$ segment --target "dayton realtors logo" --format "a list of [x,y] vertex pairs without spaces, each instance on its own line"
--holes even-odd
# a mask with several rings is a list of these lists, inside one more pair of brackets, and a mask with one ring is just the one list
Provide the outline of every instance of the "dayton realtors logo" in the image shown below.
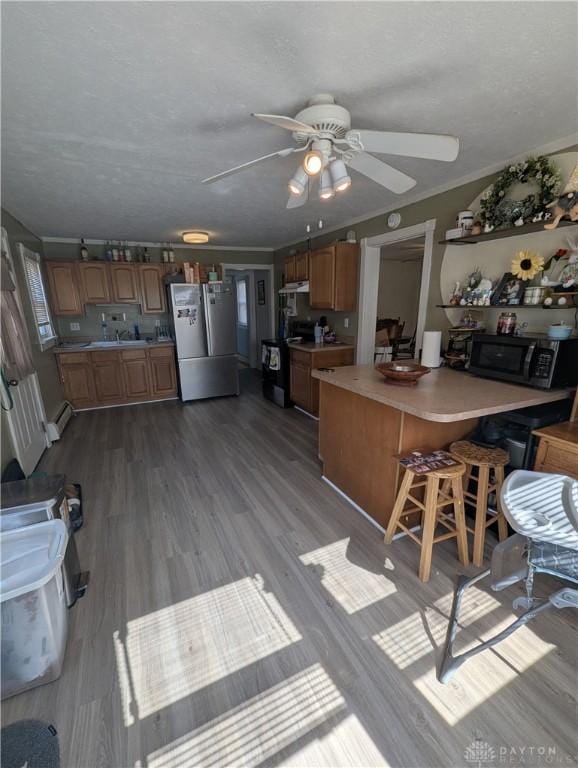
[[475,740],[467,747],[464,753],[464,757],[468,764],[476,768],[484,768],[488,766],[494,765],[496,757],[496,751],[493,746],[486,742],[481,740]]

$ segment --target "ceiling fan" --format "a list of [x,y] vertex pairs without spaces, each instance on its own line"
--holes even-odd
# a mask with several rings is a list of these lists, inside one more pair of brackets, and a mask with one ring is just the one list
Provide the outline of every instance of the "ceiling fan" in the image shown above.
[[287,209],[305,205],[311,193],[314,180],[318,179],[318,194],[321,199],[329,199],[352,186],[347,166],[397,194],[405,193],[417,183],[414,179],[375,157],[369,153],[405,156],[451,162],[455,160],[459,151],[459,140],[453,136],[351,129],[351,117],[347,109],[335,103],[334,97],[329,94],[320,94],[313,97],[305,108],[293,118],[287,116],[253,113],[253,117],[290,131],[297,146],[286,148],[260,157],[205,179],[201,183],[212,183],[275,157],[285,157],[295,153],[305,153],[303,161],[288,184],[290,194]]

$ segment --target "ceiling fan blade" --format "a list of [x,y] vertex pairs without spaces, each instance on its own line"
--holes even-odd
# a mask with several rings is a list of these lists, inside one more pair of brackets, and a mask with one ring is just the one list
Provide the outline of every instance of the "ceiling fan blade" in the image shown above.
[[346,160],[346,164],[358,172],[364,175],[388,189],[398,194],[406,192],[416,184],[416,181],[404,173],[381,161],[364,152],[353,154],[351,159]]
[[308,200],[309,194],[309,182],[304,191],[301,195],[294,195],[290,194],[286,207],[288,209],[292,209],[300,207],[306,204]]
[[347,133],[347,138],[351,136],[359,139],[365,151],[380,154],[389,154],[450,162],[455,160],[459,152],[459,139],[452,136],[433,134],[405,133],[364,130],[353,130]]
[[237,173],[274,157],[284,157],[302,149],[300,148],[288,148],[271,153],[240,165],[223,172],[202,180],[203,184],[208,183],[212,183],[233,174]]
[[304,123],[286,116],[252,113],[252,116],[276,126],[283,128],[292,132],[296,132],[313,134],[318,133],[314,128]]

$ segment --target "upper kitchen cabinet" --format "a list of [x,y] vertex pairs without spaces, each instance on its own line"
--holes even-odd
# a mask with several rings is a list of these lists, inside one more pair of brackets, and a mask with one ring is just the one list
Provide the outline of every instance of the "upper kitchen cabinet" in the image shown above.
[[309,278],[309,252],[305,252],[297,254],[294,258],[295,262],[295,273],[294,271],[296,281],[307,281]]
[[75,263],[57,262],[46,262],[46,268],[51,299],[51,308],[54,315],[80,316],[83,312],[83,305],[80,293],[77,267]]
[[112,300],[107,265],[108,264],[95,262],[82,262],[77,264],[79,272],[81,287],[85,303],[102,304],[111,303]]
[[112,291],[112,301],[115,303],[140,303],[139,276],[138,266],[129,264],[110,264]]
[[341,311],[356,310],[357,300],[358,257],[359,253],[358,244],[342,242],[309,253],[309,295],[311,308]]
[[283,271],[284,273],[285,283],[295,282],[296,278],[296,260],[294,254],[293,256],[289,256],[284,259],[284,266]]
[[142,313],[166,313],[166,304],[163,280],[166,265],[162,264],[146,264],[140,266],[140,285]]

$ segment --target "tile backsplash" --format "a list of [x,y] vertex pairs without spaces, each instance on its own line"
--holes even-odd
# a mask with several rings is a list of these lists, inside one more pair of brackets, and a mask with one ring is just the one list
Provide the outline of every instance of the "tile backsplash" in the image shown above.
[[[142,314],[139,304],[124,304],[114,305],[108,304],[106,305],[85,305],[85,316],[73,317],[61,317],[55,318],[59,338],[68,340],[99,339],[102,335],[102,314],[105,313],[107,320],[107,330],[109,338],[113,338],[116,331],[128,331],[133,337],[135,324],[138,325],[141,338],[155,337],[155,325],[165,326],[169,325],[169,314]],[[122,317],[123,312],[126,316],[126,320],[112,320],[111,317],[115,315]],[[71,324],[80,326],[78,330],[71,330]]]

